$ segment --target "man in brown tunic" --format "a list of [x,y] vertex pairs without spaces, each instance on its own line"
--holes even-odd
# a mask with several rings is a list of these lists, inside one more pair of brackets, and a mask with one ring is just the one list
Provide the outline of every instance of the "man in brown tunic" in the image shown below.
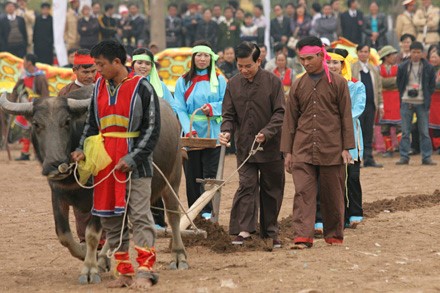
[[265,239],[273,240],[273,248],[282,247],[278,237],[278,229],[277,220],[283,197],[284,185],[285,180],[282,154],[280,150],[281,128],[284,112],[284,100],[283,87],[280,80],[268,71],[260,68],[260,50],[257,45],[249,42],[244,42],[236,48],[236,57],[239,73],[228,82],[222,106],[223,121],[219,137],[220,143],[225,144],[230,140],[231,133],[234,133],[237,151],[237,162],[239,166],[248,156],[255,139],[257,147],[260,142],[263,150],[258,152],[249,159],[239,171],[239,187],[234,197],[230,220],[229,231],[231,235],[238,235],[232,243],[241,244],[256,231],[258,208],[260,206],[260,236]]
[[[96,76],[97,70],[95,65],[94,60],[90,55],[90,51],[87,49],[79,49],[75,54],[73,65],[72,69],[76,76],[76,80],[70,83],[60,90],[58,96],[64,96],[71,92],[81,88],[81,87],[94,84]],[[74,207],[74,212],[76,224],[77,235],[81,243],[85,241],[85,231],[88,223],[91,217],[91,212],[83,212],[75,208]],[[101,244],[103,244],[105,238],[104,234],[101,239]],[[68,210],[70,206],[66,205],[62,208]]]
[[341,244],[343,240],[344,216],[344,183],[345,175],[344,164],[350,163],[351,159],[348,150],[355,147],[351,110],[350,96],[346,80],[339,75],[329,72],[326,63],[327,55],[322,46],[322,42],[317,37],[306,37],[299,41],[297,45],[300,60],[306,71],[302,77],[296,80],[292,86],[286,105],[286,111],[282,129],[281,150],[285,155],[285,168],[288,173],[292,173],[295,186],[295,193],[293,213],[294,248],[300,249],[309,247],[313,245],[316,198],[319,189],[324,227],[324,237],[326,242],[330,244]]

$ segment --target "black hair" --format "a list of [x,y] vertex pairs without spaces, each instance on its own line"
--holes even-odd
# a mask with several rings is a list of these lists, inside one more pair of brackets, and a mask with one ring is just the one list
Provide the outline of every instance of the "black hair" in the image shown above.
[[356,48],[356,50],[357,52],[362,50],[364,47],[368,47],[370,50],[371,48],[369,45],[365,44],[361,44],[363,43],[359,44]]
[[318,13],[321,12],[321,6],[318,2],[314,2],[311,7],[312,7],[314,11]]
[[402,42],[407,39],[410,38],[413,43],[416,39],[415,36],[411,34],[406,33],[404,34],[400,37],[400,41]]
[[274,48],[274,52],[279,52],[288,47],[284,44],[280,43],[279,43],[275,45]]
[[315,46],[322,47],[322,42],[318,37],[312,36],[307,36],[298,41],[298,42],[296,46],[297,49],[300,50],[304,47],[307,46]]
[[295,8],[295,4],[292,2],[288,2],[290,3],[285,4],[284,8],[285,6],[285,8],[289,6],[293,6],[291,7]]
[[260,43],[256,45],[261,49],[262,48],[263,48],[267,50],[267,46],[263,43]]
[[430,58],[432,53],[435,52],[437,52],[438,56],[440,53],[440,46],[433,44],[435,45],[431,45],[428,49],[427,54],[427,59],[429,59]]
[[423,44],[420,42],[416,42],[418,41],[414,42],[410,45],[410,50],[421,50],[423,53],[424,49]]
[[329,48],[325,50],[329,53],[334,53],[340,55],[344,58],[346,58],[347,57],[349,53],[346,49],[338,48]]
[[78,51],[78,48],[72,48],[68,50],[67,53],[69,55],[70,55]]
[[[154,61],[154,56],[152,52],[149,49],[145,48],[138,48],[134,50],[132,54],[132,57],[136,55],[147,55],[151,58],[152,62],[151,60],[152,64]],[[133,66],[136,61],[133,61],[132,63],[132,67]]]
[[259,4],[254,5],[254,8],[258,8],[259,10],[263,11],[263,6]]
[[[189,71],[183,75],[184,81],[185,79],[185,84],[187,84],[195,77],[197,73],[197,69],[195,63],[195,57],[197,53],[193,53],[191,59],[191,66]],[[212,45],[209,41],[201,40],[199,41],[194,42],[193,46],[206,46],[212,49]],[[212,68],[212,62],[210,62],[208,68],[207,67],[209,79],[210,78],[212,69],[213,71],[216,68]]]
[[172,7],[176,8],[177,10],[178,8],[177,4],[173,3],[172,3],[170,4],[169,4],[167,8],[168,10]]
[[233,47],[231,46],[227,46],[223,49],[223,53],[227,51],[225,50],[232,49],[234,50],[235,53],[235,51]]
[[244,18],[248,18],[251,17],[252,19],[253,15],[251,13],[247,12],[246,12],[244,16]]
[[104,7],[104,11],[107,12],[109,10],[114,8],[114,5],[110,3],[106,4]]
[[40,6],[41,9],[45,8],[49,8],[50,10],[51,6],[50,3],[46,2],[43,2]]
[[333,6],[329,3],[326,3],[322,5],[322,8],[327,7],[327,6],[331,7]]
[[136,3],[130,3],[128,6],[128,8],[134,6],[139,9],[139,5]]
[[350,9],[352,3],[356,2],[358,0],[347,0],[347,8]]
[[25,59],[30,62],[31,62],[32,65],[35,66],[38,58],[35,54],[28,53],[24,56],[24,60]]
[[221,8],[221,5],[219,4],[214,4],[212,7],[212,8],[219,7]]
[[230,6],[226,6],[223,11],[224,12],[227,10],[231,10],[233,12],[234,11],[233,7]]
[[260,48],[256,44],[252,42],[244,41],[235,48],[235,52],[236,60],[239,58],[247,58],[251,56],[252,56],[253,61],[256,62],[260,56]]
[[279,7],[282,9],[282,5],[280,4],[275,4],[273,7],[273,9],[278,6]]
[[341,0],[331,0],[329,4],[332,6],[335,2],[339,1]]
[[123,45],[116,41],[112,40],[105,40],[92,47],[90,54],[92,58],[97,58],[101,56],[111,62],[115,59],[118,58],[121,62],[122,65],[125,65],[126,59],[126,51]]
[[[76,49],[76,54],[79,55],[85,55],[89,56],[90,54],[90,50],[86,49],[78,49],[77,51]],[[87,69],[93,66],[95,64],[94,63],[90,64],[85,64],[75,65],[72,67],[77,69],[81,67],[82,68]]]
[[287,63],[287,55],[283,53],[278,53],[280,54],[275,54],[277,55],[273,58],[275,58],[275,62],[277,60],[278,56],[283,55],[285,58]]

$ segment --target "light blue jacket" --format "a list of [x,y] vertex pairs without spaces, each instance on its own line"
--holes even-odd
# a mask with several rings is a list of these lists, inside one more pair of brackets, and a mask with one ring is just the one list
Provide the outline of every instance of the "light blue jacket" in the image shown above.
[[363,142],[362,131],[359,119],[360,116],[363,112],[365,108],[366,98],[366,93],[364,84],[360,81],[356,82],[348,81],[348,86],[351,99],[352,114],[354,130],[354,133],[356,148],[349,150],[351,156],[352,156],[353,160],[358,161],[362,160],[364,147]]
[[[194,121],[192,130],[197,132],[198,136],[204,138],[208,137],[213,138],[218,138],[220,130],[223,100],[226,88],[226,79],[220,74],[218,78],[219,83],[216,94],[211,92],[209,81],[201,81],[197,82],[192,92],[186,101],[184,96],[187,89],[191,86],[192,82],[190,81],[185,86],[185,81],[183,77],[181,77],[177,80],[174,94],[176,111],[185,135],[189,133],[190,129],[190,117],[194,110],[201,107],[205,104],[209,104],[211,106],[212,110],[210,136],[207,135],[207,120],[202,116],[204,116],[203,112],[199,111],[195,120]],[[208,70],[204,70],[196,73],[200,75],[208,74]]]

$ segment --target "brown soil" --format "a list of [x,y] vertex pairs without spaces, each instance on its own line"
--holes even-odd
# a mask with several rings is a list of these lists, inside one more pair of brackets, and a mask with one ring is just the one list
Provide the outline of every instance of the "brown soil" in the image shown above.
[[[361,173],[366,219],[356,230],[346,230],[344,244],[337,247],[329,246],[319,238],[311,250],[293,251],[289,249],[291,222],[289,218],[293,205],[294,185],[290,176],[286,177],[285,195],[280,215],[281,233],[280,238],[285,244],[282,249],[266,252],[264,242],[257,240],[242,248],[232,247],[227,229],[233,196],[238,185],[237,176],[222,189],[220,225],[197,221],[198,226],[208,231],[209,239],[194,239],[186,240],[190,269],[186,271],[174,271],[167,269],[170,258],[167,239],[158,239],[156,246],[158,253],[156,268],[160,275],[159,284],[153,288],[152,292],[224,292],[234,290],[238,292],[309,292],[313,289],[319,292],[440,292],[439,278],[440,260],[438,215],[440,214],[439,189],[440,168],[436,166],[421,166],[419,157],[413,157],[409,166],[396,166],[393,159],[383,159],[378,155],[377,160],[386,167],[378,169],[362,168]],[[41,174],[41,168],[36,161],[24,162],[8,161],[5,151],[0,151],[0,236],[0,253],[1,257],[0,292],[109,292],[104,286],[112,277],[111,273],[102,274],[103,284],[84,286],[76,284],[82,263],[73,258],[59,242],[55,234],[49,188],[46,180]],[[236,167],[235,157],[227,156],[224,174],[231,174]],[[185,188],[182,182],[180,194],[185,200]],[[126,288],[110,292],[128,292]],[[440,156],[434,156],[433,160],[440,161]],[[19,156],[16,148],[12,156]],[[73,216],[70,221],[74,231]]]

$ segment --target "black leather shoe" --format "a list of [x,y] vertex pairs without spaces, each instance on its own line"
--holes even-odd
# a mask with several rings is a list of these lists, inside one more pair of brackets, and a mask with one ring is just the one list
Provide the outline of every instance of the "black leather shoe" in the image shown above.
[[422,163],[422,165],[429,165],[433,166],[438,164],[437,163],[433,161],[431,160],[433,159],[426,159],[428,160],[423,160]]
[[403,159],[401,158],[400,160],[396,162],[396,165],[407,165],[409,164],[409,160]]
[[364,163],[364,167],[370,167],[381,168],[384,166],[381,164],[379,164],[374,161],[370,162],[366,162]]
[[30,156],[29,154],[21,153],[21,156],[15,159],[15,161],[28,161],[30,160]]

